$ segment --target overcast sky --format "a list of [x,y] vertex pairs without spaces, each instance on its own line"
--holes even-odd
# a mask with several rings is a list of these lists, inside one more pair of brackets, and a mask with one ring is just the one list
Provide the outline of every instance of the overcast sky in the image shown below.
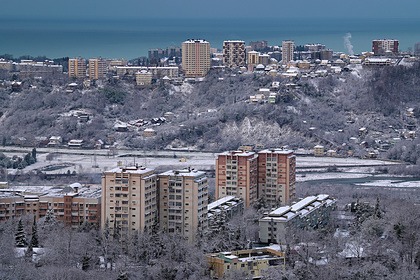
[[334,0],[300,0],[295,1],[285,0],[267,0],[263,1],[249,0],[177,0],[85,0],[39,0],[1,0],[0,18],[20,18],[24,17],[37,18],[93,18],[97,19],[144,18],[201,18],[246,18],[250,19],[263,17],[276,18],[280,17],[298,19],[304,17],[327,18],[420,18],[420,1],[416,0],[354,0],[350,1]]

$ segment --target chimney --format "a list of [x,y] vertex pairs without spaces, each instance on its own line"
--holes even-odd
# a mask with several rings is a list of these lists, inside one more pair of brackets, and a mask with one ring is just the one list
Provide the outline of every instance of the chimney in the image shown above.
[[80,187],[74,187],[74,193],[78,193],[78,188]]

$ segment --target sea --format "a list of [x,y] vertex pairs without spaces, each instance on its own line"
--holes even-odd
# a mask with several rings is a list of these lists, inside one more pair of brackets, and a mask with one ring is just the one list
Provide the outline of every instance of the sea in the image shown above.
[[296,45],[319,43],[335,51],[348,53],[352,51],[356,54],[365,51],[371,51],[373,39],[398,39],[400,43],[400,51],[414,50],[414,44],[420,42],[420,18],[412,19],[310,19],[306,18],[286,19],[282,18],[240,19],[141,19],[110,19],[92,20],[80,19],[76,20],[62,19],[0,19],[0,54],[12,54],[15,58],[23,55],[40,56],[45,56],[49,58],[74,57],[92,58],[92,57],[133,59],[138,57],[147,56],[149,48],[165,48],[171,46],[181,46],[182,42],[188,39],[204,39],[210,42],[212,47],[221,49],[224,40],[242,40],[246,42],[265,40],[272,46],[281,46],[282,40],[294,40]]

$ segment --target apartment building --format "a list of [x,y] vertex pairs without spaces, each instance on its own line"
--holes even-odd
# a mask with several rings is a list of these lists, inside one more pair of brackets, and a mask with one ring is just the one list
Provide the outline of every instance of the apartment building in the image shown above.
[[248,65],[255,66],[257,66],[259,63],[259,59],[260,53],[256,51],[251,51],[247,53],[248,59],[247,58],[248,64]]
[[283,41],[282,44],[282,64],[284,65],[288,63],[290,61],[294,59],[294,52],[295,46],[294,41],[293,41],[287,40],[289,41]]
[[145,70],[142,70],[136,73],[136,82],[137,86],[143,86],[141,87],[151,86],[152,82],[153,73],[152,75],[152,73]]
[[278,149],[267,149],[262,151],[258,152],[258,197],[265,197],[268,204],[272,206],[281,205],[286,205],[291,200],[295,199],[296,168],[296,156],[294,155],[292,150]]
[[158,79],[167,76],[170,78],[177,78],[179,75],[179,68],[177,67],[156,67],[136,66],[118,66],[113,69],[115,70],[117,75],[122,76],[134,76],[137,72],[146,71],[152,73],[152,77]]
[[238,67],[245,66],[245,42],[243,41],[237,41],[232,40],[228,41],[224,41],[223,44],[223,64],[228,67]]
[[56,216],[57,220],[64,223],[65,226],[77,228],[85,223],[93,227],[99,227],[101,212],[100,198],[101,194],[101,190],[100,186],[83,186],[76,183],[66,187],[48,186],[26,186],[0,189],[0,222],[16,219],[24,215],[33,215],[36,220],[43,217],[50,211]]
[[293,226],[305,229],[316,228],[326,225],[329,221],[330,212],[335,209],[336,201],[337,200],[325,194],[319,194],[321,195],[307,197],[296,203],[290,206],[284,206],[264,215],[264,217],[259,220],[259,238],[261,243],[273,243],[284,242],[287,228]]
[[244,207],[244,201],[241,199],[234,196],[226,196],[211,203],[207,205],[208,215],[208,225],[210,229],[212,228],[219,227],[220,221],[227,221],[231,219],[239,213],[243,213]]
[[414,47],[414,55],[416,56],[420,56],[420,43],[416,43]]
[[243,199],[246,207],[248,207],[257,200],[257,192],[258,180],[257,182],[258,166],[257,160],[259,155],[253,152],[233,151],[229,151],[218,155],[216,162],[216,199],[231,195]]
[[101,79],[105,77],[107,72],[107,65],[106,60],[104,60],[100,58],[96,58],[92,59],[89,59],[89,78],[92,80],[97,79]]
[[69,77],[82,78],[86,78],[86,59],[82,58],[73,58],[69,59],[69,70],[68,75],[69,73]]
[[169,233],[173,233],[177,232],[182,234],[190,241],[194,241],[196,237],[197,231],[203,231],[207,229],[208,225],[207,213],[208,197],[208,179],[204,172],[191,169],[184,169],[182,170],[168,171],[158,175],[159,181],[159,223],[161,229]]
[[389,53],[394,53],[394,54],[399,52],[399,42],[398,40],[390,39],[381,39],[379,40],[373,40],[372,43],[372,50],[375,55],[383,55]]
[[150,229],[157,223],[158,211],[157,175],[153,174],[155,170],[139,166],[128,167],[121,166],[105,172],[102,178],[102,208],[101,227],[103,228],[107,220],[111,228],[117,228],[120,232],[121,236],[127,235],[131,232],[137,231],[142,232],[145,228]]
[[210,53],[210,43],[204,40],[188,40],[182,43],[182,69],[186,77],[202,77],[206,75],[210,69],[211,62]]

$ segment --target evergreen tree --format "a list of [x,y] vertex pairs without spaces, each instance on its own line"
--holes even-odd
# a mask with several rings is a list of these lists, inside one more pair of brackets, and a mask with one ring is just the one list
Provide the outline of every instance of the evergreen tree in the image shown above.
[[23,224],[21,220],[19,220],[18,227],[15,236],[15,241],[16,247],[20,247],[21,248],[26,246],[27,244],[26,237],[26,233],[25,235]]
[[32,157],[36,163],[37,160],[37,153],[36,148],[33,148],[32,153]]
[[30,246],[33,248],[38,248],[39,246],[39,242],[37,230],[37,225],[35,215],[34,218],[32,229],[32,234],[30,242]]
[[82,270],[86,271],[87,270],[90,268],[90,264],[91,258],[86,252],[82,257],[81,263],[82,265]]

